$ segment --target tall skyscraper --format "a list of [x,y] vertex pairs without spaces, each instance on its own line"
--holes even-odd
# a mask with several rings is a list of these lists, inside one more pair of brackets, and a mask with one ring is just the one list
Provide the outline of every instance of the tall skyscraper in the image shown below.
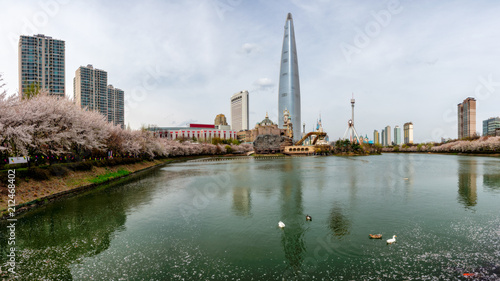
[[50,95],[65,97],[65,42],[42,34],[30,36],[20,35],[18,56],[19,76],[19,88],[20,96],[24,97],[27,89],[33,85],[49,91]]
[[376,130],[374,130],[374,144],[380,144],[379,132]]
[[483,135],[485,136],[489,135],[490,136],[495,136],[496,134],[496,130],[499,129],[500,129],[500,117],[492,117],[488,119],[483,121]]
[[382,129],[381,134],[381,144],[382,146],[386,146],[386,138],[385,131],[386,130]]
[[108,122],[112,122],[115,126],[119,124],[123,130],[125,128],[124,123],[124,91],[120,89],[112,87],[114,85],[108,85],[107,89],[108,111]]
[[279,128],[283,128],[284,124],[284,111],[287,109],[290,113],[294,134],[294,140],[299,140],[301,137],[301,118],[300,95],[300,90],[298,64],[292,15],[288,13],[284,29],[284,36],[281,57],[281,62],[279,83],[278,112],[278,124]]
[[413,126],[412,122],[408,122],[404,124],[404,143],[407,144],[413,144]]
[[476,133],[476,101],[473,97],[469,97],[463,101],[463,103],[458,104],[458,138],[461,139],[474,136]]
[[402,143],[401,136],[401,129],[400,127],[396,125],[394,129],[394,144],[396,145],[400,145]]
[[97,69],[90,65],[85,66],[87,67],[81,66],[76,71],[74,81],[74,101],[76,105],[82,108],[86,108],[89,110],[97,111],[108,117],[108,107],[107,72],[103,70]]
[[231,127],[233,131],[249,130],[249,94],[247,90],[234,94],[231,98]]
[[386,146],[390,146],[392,145],[391,132],[391,128],[390,126],[386,126],[385,129],[385,144]]

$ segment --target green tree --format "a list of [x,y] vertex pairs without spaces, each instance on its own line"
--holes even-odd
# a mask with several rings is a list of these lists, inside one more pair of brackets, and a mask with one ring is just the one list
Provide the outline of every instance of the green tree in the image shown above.
[[30,83],[24,92],[23,99],[30,99],[36,96],[40,93],[40,84],[37,82],[33,82],[31,83]]

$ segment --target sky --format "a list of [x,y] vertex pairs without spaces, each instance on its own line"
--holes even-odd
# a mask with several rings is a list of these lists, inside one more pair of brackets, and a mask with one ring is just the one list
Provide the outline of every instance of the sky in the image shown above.
[[299,66],[302,122],[306,124],[306,131],[312,131],[320,115],[324,129],[332,141],[344,136],[351,113],[350,100],[353,94],[356,100],[355,113],[355,126],[358,133],[373,138],[373,131],[413,122],[415,142],[426,142],[457,137],[457,105],[469,96],[477,99],[477,131],[482,134],[482,119],[500,116],[500,1],[385,1],[283,0],[279,1],[207,0],[172,1],[168,0],[120,1],[32,0],[18,1],[0,0],[0,69],[8,94],[18,92],[18,41],[20,35],[44,34],[66,42],[66,96],[73,98],[73,78],[78,67],[90,64],[108,72],[108,83],[125,91],[125,123],[136,129],[143,125],[184,126],[190,123],[213,123],[217,114],[225,114],[230,123],[230,96],[242,90],[248,90],[250,95],[250,127],[264,119],[266,112],[275,123],[278,119],[278,92],[280,60],[285,21],[288,13],[292,13],[294,24]]

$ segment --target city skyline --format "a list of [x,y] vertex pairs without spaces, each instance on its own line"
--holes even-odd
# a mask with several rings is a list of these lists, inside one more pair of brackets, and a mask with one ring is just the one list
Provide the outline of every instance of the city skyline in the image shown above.
[[[296,42],[300,47],[302,123],[306,123],[306,130],[313,127],[319,112],[323,117],[323,126],[332,141],[341,137],[351,110],[346,104],[353,91],[357,100],[356,128],[363,136],[384,124],[401,124],[410,120],[419,125],[414,142],[440,141],[442,137],[457,138],[456,104],[468,96],[475,97],[478,104],[477,121],[500,115],[495,105],[500,103],[498,63],[500,59],[500,44],[495,28],[500,22],[497,16],[500,4],[485,1],[456,3],[451,1],[436,3],[429,1],[415,3],[408,1],[376,3],[323,1],[313,2],[297,1],[259,2],[215,1],[208,2],[188,1],[181,3],[167,1],[152,1],[147,3],[90,1],[82,3],[55,0],[51,2],[24,1],[2,5],[0,30],[5,36],[0,42],[0,69],[9,95],[18,91],[17,43],[21,35],[43,34],[66,42],[66,96],[73,97],[71,79],[77,67],[90,61],[113,74],[114,82],[127,92],[125,119],[135,128],[149,124],[168,126],[210,122],[217,113],[231,114],[226,100],[233,93],[246,88],[253,94],[250,103],[250,128],[269,111],[271,119],[277,121],[279,68],[283,31],[283,18],[289,13],[293,13]],[[109,17],[108,10],[113,10],[119,17]]]

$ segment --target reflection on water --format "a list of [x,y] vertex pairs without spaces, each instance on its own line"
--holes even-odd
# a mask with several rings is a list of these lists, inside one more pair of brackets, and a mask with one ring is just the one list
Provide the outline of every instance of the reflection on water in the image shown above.
[[[370,157],[304,157],[257,161],[245,158],[234,161],[221,161],[214,165],[199,163],[182,163],[166,167],[132,182],[53,204],[28,214],[20,220],[18,236],[21,280],[121,280],[378,280],[447,280],[462,275],[461,271],[497,263],[500,250],[498,194],[490,191],[500,186],[499,160],[456,156],[390,154]],[[382,233],[386,238],[397,233],[398,243],[389,247],[384,241],[367,239],[368,233]],[[189,207],[190,220],[185,220],[179,213],[185,206]],[[0,231],[0,245],[5,253],[6,236]],[[277,224],[281,220],[287,225],[283,230]],[[305,221],[305,214],[312,215],[313,221]],[[474,212],[465,211],[463,207],[474,208]],[[483,183],[476,181],[482,175]],[[3,253],[0,261],[6,261]]]
[[458,198],[459,202],[463,204],[466,208],[476,206],[477,202],[477,160],[469,158],[465,158],[463,159],[459,159],[458,172]]
[[337,202],[332,208],[330,211],[329,222],[329,227],[332,232],[333,235],[338,238],[341,239],[345,236],[349,234],[350,222],[347,216],[343,214],[343,210],[342,209]]
[[299,174],[301,170],[303,162],[292,159],[287,159],[288,161],[281,162],[280,170],[285,171],[282,175],[281,196],[281,217],[287,222],[281,237],[281,242],[288,265],[287,270],[294,272],[294,273],[299,272],[304,258],[305,244],[303,239],[304,233],[304,226],[305,216],[303,210],[302,199],[303,201],[302,186],[302,178]]
[[250,188],[244,187],[234,187],[233,190],[233,206],[232,208],[235,214],[239,216],[247,216],[251,215],[251,197]]

